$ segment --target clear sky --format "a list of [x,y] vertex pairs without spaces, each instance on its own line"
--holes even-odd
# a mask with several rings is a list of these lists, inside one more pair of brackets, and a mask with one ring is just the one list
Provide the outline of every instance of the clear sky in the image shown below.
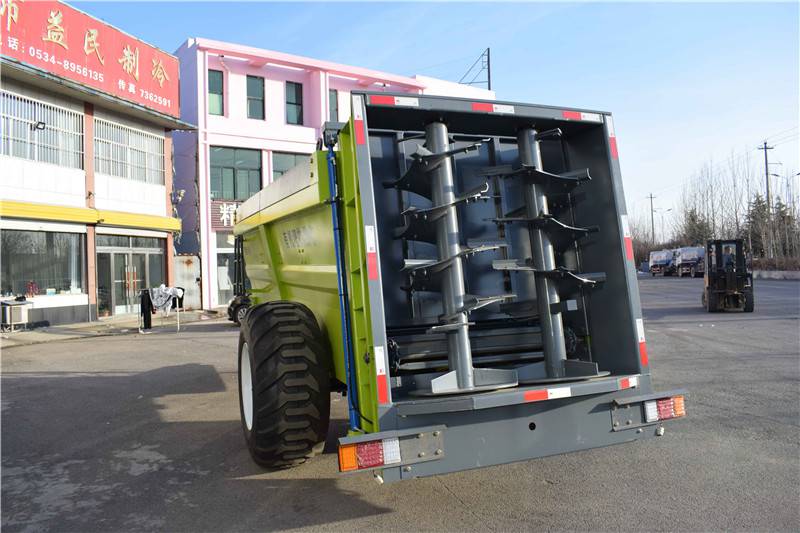
[[72,2],[75,6],[170,52],[189,37],[207,37],[407,75],[420,74],[457,81],[486,46],[491,47],[493,87],[501,100],[590,108],[614,112],[623,176],[630,211],[642,211],[650,206],[645,196],[652,191],[659,207],[670,207],[680,194],[681,184],[709,159],[722,166],[733,151],[738,158],[747,153],[763,173],[763,154],[754,148],[767,137],[777,147],[769,153],[771,160],[783,162],[771,171],[800,171],[798,150],[800,40],[798,3],[556,3],[290,3],[132,3]]

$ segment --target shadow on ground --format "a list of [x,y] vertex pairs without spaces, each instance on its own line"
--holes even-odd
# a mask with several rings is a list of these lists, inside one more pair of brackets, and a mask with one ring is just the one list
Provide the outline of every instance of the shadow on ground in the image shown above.
[[[244,517],[245,530],[273,530],[329,523],[382,513],[388,510],[364,502],[358,495],[341,489],[334,469],[314,461],[293,469],[266,472],[254,465],[246,451],[238,418],[235,372],[221,372],[209,364],[182,364],[139,372],[17,372],[3,370],[2,527],[6,532],[42,530],[59,531],[181,530],[212,531],[231,529],[230,516]],[[335,439],[344,431],[345,420],[333,420],[326,450],[335,450]],[[223,324],[203,324],[204,331],[223,329]]]

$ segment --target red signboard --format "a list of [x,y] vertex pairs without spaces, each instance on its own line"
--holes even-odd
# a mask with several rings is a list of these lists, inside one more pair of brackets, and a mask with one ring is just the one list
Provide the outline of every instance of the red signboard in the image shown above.
[[4,56],[117,97],[175,117],[179,117],[179,68],[177,58],[63,3],[51,1],[0,0],[0,53]]
[[212,230],[217,231],[232,231],[235,221],[236,212],[241,202],[235,201],[211,200],[211,219],[210,221]]

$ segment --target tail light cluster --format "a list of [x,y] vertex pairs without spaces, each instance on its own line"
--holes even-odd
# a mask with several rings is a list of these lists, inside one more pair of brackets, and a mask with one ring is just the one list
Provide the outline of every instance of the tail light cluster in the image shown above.
[[346,472],[373,468],[387,465],[396,464],[401,462],[401,457],[399,439],[395,437],[378,440],[352,444],[340,445],[338,452],[340,472]]
[[683,394],[682,395],[654,400],[644,402],[645,418],[645,422],[652,422],[681,417],[686,415],[684,398]]

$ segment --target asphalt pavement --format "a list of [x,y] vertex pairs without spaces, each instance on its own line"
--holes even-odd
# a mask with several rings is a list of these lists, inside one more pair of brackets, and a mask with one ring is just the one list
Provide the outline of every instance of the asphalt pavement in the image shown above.
[[239,421],[235,362],[236,328],[221,320],[188,324],[181,333],[164,332],[62,341],[2,350],[2,531],[99,531],[428,530],[748,530],[800,531],[800,282],[757,281],[755,313],[707,314],[700,306],[701,279],[646,278],[640,280],[648,347],[656,389],[688,388],[688,418],[669,424],[664,438],[429,478],[379,485],[368,474],[338,475],[334,439],[345,431],[346,408],[340,397],[334,396],[332,425],[326,453],[297,468],[266,473],[252,463],[245,448]]

